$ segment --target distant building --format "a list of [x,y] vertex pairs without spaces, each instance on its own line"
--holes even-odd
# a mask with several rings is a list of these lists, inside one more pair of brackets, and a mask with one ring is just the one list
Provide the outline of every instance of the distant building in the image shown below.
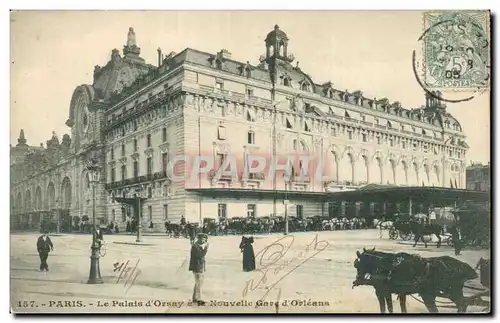
[[490,170],[490,161],[488,164],[484,165],[480,163],[474,163],[466,169],[466,175],[467,189],[471,190],[482,191],[490,191],[490,183],[491,179]]
[[[205,218],[283,216],[286,207],[289,216],[306,217],[320,215],[332,217],[359,214],[362,206],[319,202],[316,197],[323,193],[354,189],[369,184],[378,185],[433,186],[465,188],[465,156],[468,149],[460,123],[448,112],[439,92],[426,93],[424,106],[407,108],[384,97],[367,97],[359,90],[338,89],[332,82],[317,83],[298,65],[289,51],[289,39],[284,31],[277,26],[266,35],[262,49],[265,53],[256,65],[234,60],[229,52],[208,53],[188,48],[165,56],[159,48],[157,66],[147,64],[141,56],[132,27],[122,54],[114,48],[106,65],[95,67],[93,83],[76,86],[69,107],[69,117],[65,124],[71,128],[71,137],[64,134],[61,144],[55,135],[47,143],[47,148],[28,147],[22,132],[19,146],[10,149],[16,159],[11,161],[11,213],[13,226],[36,228],[44,215],[52,220],[57,212],[67,222],[92,215],[91,189],[84,166],[90,152],[100,151],[103,173],[96,191],[96,218],[101,225],[115,220],[123,230],[130,214],[113,197],[131,197],[138,193],[147,199],[143,205],[143,224],[153,221],[156,230],[162,230],[165,219],[175,222],[184,214],[188,221],[200,222]],[[212,176],[228,155],[235,156],[242,170],[249,154],[268,156],[279,154],[300,154],[313,155],[324,160],[326,179],[302,178],[293,169],[291,179],[260,173],[247,178],[219,178]],[[214,162],[208,176],[194,180],[174,181],[167,177],[167,165],[183,154],[192,157],[199,154],[213,156]],[[384,211],[372,203],[363,207],[363,214]],[[186,164],[176,163],[176,172],[187,172]],[[286,199],[276,198],[276,191],[286,191]]]

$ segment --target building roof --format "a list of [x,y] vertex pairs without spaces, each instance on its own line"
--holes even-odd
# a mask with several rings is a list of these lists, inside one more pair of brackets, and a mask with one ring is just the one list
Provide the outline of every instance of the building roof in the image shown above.
[[158,68],[145,62],[140,56],[141,49],[137,46],[135,32],[130,26],[127,37],[127,42],[123,49],[123,58],[117,49],[112,50],[110,59],[104,67],[95,66],[94,71],[94,78],[93,87],[97,95],[97,99],[108,99],[114,95],[119,93],[126,87],[130,86],[138,77]]
[[[422,107],[406,109],[397,101],[390,102],[386,97],[372,98],[364,97],[362,90],[351,90],[334,88],[332,82],[328,82],[321,84],[314,82],[313,78],[299,67],[298,61],[295,67],[289,63],[294,59],[292,54],[290,59],[278,60],[277,82],[280,78],[288,77],[293,81],[294,87],[299,86],[304,82],[309,83],[308,91],[330,99],[349,103],[367,109],[372,109],[401,117],[406,118],[444,128],[449,123],[450,128],[462,131],[460,123],[450,113],[446,112],[446,105],[439,101],[440,92],[434,92],[430,95],[439,100],[430,100],[426,97],[426,103]],[[247,61],[246,63],[234,60],[226,49],[215,54],[187,48],[176,55],[170,55],[163,61],[163,65],[158,70],[160,75],[184,63],[188,63],[216,69],[226,73],[247,77],[265,82],[271,82],[269,67],[262,56],[261,63],[257,65],[252,65]],[[272,38],[289,40],[286,33],[277,26],[266,36],[266,44]],[[465,143],[461,141],[456,143],[468,149]],[[245,73],[248,68],[250,73]]]
[[366,187],[353,191],[335,192],[327,193],[330,201],[373,202],[379,202],[384,201],[390,203],[405,202],[411,199],[416,202],[423,201],[432,203],[435,205],[449,205],[455,202],[473,201],[478,202],[488,202],[491,200],[490,193],[463,189],[437,187],[415,186],[405,186],[379,185],[368,188]]

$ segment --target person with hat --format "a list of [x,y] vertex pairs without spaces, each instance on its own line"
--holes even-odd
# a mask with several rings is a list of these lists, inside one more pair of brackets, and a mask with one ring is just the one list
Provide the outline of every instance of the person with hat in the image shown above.
[[208,249],[208,236],[202,232],[197,235],[197,240],[193,243],[191,247],[191,251],[189,269],[193,274],[195,279],[195,283],[193,291],[192,300],[194,304],[199,305],[204,305],[205,303],[201,298],[201,287],[203,280],[203,274],[205,271],[205,257],[207,253]]
[[41,263],[40,264],[40,271],[49,271],[47,260],[50,251],[53,251],[54,249],[53,243],[48,235],[48,230],[44,230],[44,234],[40,236],[37,241],[37,251],[38,251]]

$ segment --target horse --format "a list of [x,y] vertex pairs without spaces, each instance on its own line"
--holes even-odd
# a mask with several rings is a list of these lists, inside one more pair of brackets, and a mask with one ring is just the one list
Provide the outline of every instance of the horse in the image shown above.
[[414,234],[415,240],[413,247],[415,247],[420,239],[424,242],[425,249],[427,247],[427,243],[424,239],[424,236],[434,234],[438,239],[437,248],[441,247],[441,234],[445,234],[442,226],[437,224],[430,224],[426,225],[422,223],[419,223],[415,221],[410,221],[409,224],[410,232]]
[[[393,313],[392,295],[393,291],[391,291],[389,285],[385,279],[386,275],[383,271],[378,271],[381,269],[372,270],[375,266],[380,266],[380,264],[376,265],[375,263],[372,264],[364,263],[372,260],[366,257],[371,253],[375,253],[375,249],[367,250],[363,248],[363,252],[362,254],[357,251],[357,258],[354,263],[354,266],[357,270],[356,280],[353,283],[352,289],[353,288],[360,285],[370,285],[374,287],[377,299],[378,299],[381,313],[385,313],[386,305],[389,313]],[[398,294],[398,298],[402,314],[403,313],[407,313],[406,300],[406,294]]]
[[180,234],[180,224],[175,223],[171,223],[168,221],[166,222],[165,223],[165,228],[167,236],[168,237],[173,238],[171,237],[179,238]]
[[394,222],[392,221],[384,221],[376,219],[374,219],[373,222],[374,227],[387,230],[391,228],[393,226]]
[[354,266],[357,270],[356,279],[353,283],[353,288],[360,285],[370,285],[374,287],[379,303],[381,313],[385,313],[385,302],[387,302],[388,309],[392,314],[392,305],[391,294],[397,294],[399,299],[402,313],[406,313],[406,295],[419,294],[430,313],[438,313],[435,299],[438,295],[448,298],[456,304],[458,312],[465,312],[467,308],[467,303],[463,295],[463,286],[466,281],[477,278],[477,274],[471,266],[452,257],[447,256],[424,258],[414,254],[403,253],[389,253],[364,249],[362,254],[358,250]]
[[322,223],[322,231],[326,231],[327,230],[332,231],[333,229],[334,224],[333,223],[331,220],[323,220]]

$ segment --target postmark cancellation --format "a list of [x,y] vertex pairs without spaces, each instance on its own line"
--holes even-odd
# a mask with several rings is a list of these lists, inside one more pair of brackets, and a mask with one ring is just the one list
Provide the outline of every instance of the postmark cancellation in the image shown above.
[[423,14],[424,32],[421,38],[423,45],[424,81],[426,86],[430,89],[466,90],[474,90],[490,87],[490,11],[428,11]]

